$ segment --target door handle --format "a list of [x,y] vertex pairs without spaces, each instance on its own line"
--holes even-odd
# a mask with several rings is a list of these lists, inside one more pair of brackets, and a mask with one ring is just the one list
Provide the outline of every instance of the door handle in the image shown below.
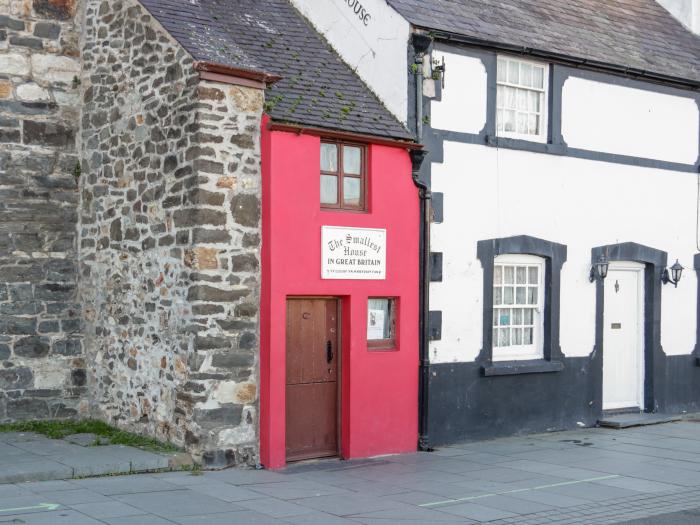
[[332,347],[332,342],[328,339],[326,346],[326,355],[327,363],[331,363],[334,357]]

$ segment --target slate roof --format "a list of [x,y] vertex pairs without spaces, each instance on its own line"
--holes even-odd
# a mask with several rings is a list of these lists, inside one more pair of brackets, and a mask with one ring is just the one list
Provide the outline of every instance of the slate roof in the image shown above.
[[143,5],[163,26],[196,60],[212,62],[225,66],[258,71],[281,76],[282,80],[273,85],[266,93],[267,113],[276,121],[391,138],[412,139],[410,133],[381,103],[373,93],[287,0],[140,0]]
[[574,58],[591,60],[695,82],[700,81],[700,38],[687,29],[654,0],[387,0],[390,5],[416,27],[444,31],[491,42],[521,46]]

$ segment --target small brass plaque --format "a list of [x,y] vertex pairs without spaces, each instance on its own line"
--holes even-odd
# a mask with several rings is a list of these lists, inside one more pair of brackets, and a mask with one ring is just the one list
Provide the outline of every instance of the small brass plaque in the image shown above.
[[611,323],[611,329],[616,329],[618,330],[622,328],[622,327],[621,323]]

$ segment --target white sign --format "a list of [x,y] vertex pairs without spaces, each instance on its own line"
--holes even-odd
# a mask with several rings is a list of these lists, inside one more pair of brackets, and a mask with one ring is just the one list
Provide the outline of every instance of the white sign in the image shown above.
[[367,340],[380,340],[385,339],[384,328],[385,318],[385,314],[384,310],[374,310],[370,309],[368,312],[368,321]]
[[382,280],[386,278],[386,229],[351,228],[330,226],[322,226],[321,253],[322,279]]

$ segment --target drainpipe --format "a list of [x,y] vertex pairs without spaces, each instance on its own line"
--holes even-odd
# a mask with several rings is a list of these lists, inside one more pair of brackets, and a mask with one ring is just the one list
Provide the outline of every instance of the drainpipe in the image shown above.
[[419,292],[419,428],[418,449],[422,451],[432,451],[429,441],[428,430],[430,365],[428,348],[429,344],[429,297],[430,275],[430,235],[431,213],[431,192],[427,184],[419,179],[420,168],[424,159],[428,152],[424,150],[411,150],[413,183],[418,187],[421,204],[419,255],[420,260],[419,277],[420,286]]
[[[421,206],[419,255],[420,261],[419,318],[419,432],[418,449],[422,451],[431,451],[428,431],[429,423],[429,389],[430,373],[429,350],[429,298],[430,276],[430,240],[431,206],[432,195],[428,184],[420,180],[420,170],[422,163],[428,152],[424,150],[412,150],[411,154],[413,183],[418,187]],[[433,41],[428,35],[415,33],[412,38],[415,55],[414,64],[416,82],[415,89],[416,139],[421,144],[423,136],[423,71],[424,57]]]

